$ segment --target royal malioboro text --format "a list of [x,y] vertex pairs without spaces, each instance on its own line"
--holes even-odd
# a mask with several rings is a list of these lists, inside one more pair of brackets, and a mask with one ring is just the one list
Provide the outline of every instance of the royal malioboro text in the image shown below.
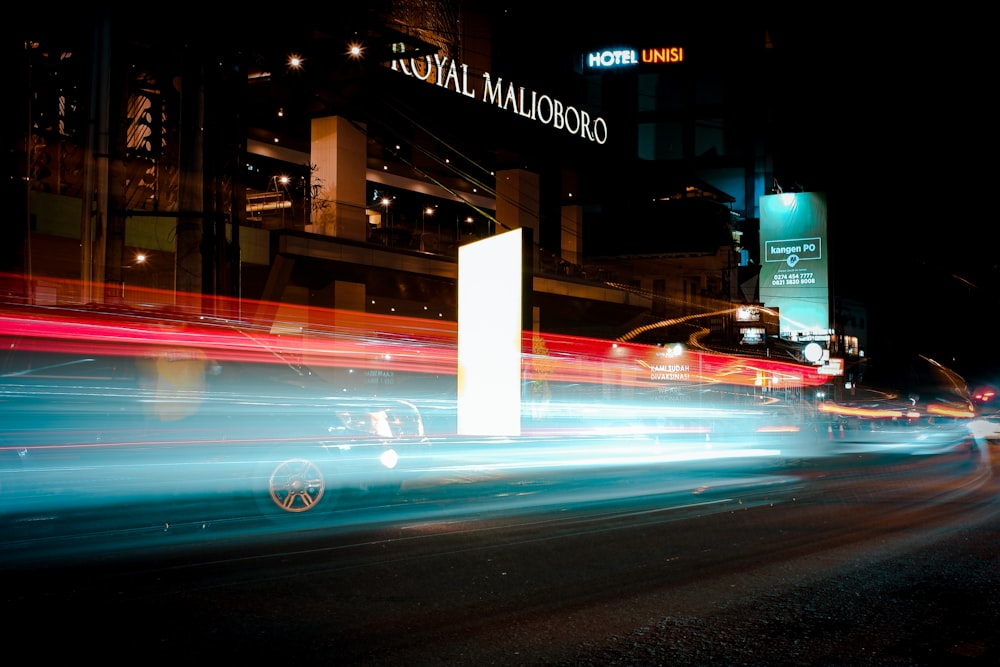
[[421,58],[399,59],[392,61],[390,68],[401,73],[442,87],[517,114],[521,116],[603,145],[608,139],[608,128],[605,120],[586,111],[564,103],[548,95],[516,86],[513,82],[504,82],[500,76],[494,81],[489,72],[483,72],[481,77],[482,87],[477,90],[471,81],[467,65],[457,63],[446,56],[428,55]]

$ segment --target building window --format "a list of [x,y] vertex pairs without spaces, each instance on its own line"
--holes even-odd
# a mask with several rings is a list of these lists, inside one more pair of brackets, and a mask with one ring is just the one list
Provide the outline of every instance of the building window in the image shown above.
[[638,158],[644,160],[681,160],[683,156],[683,130],[680,122],[665,122],[663,123],[641,123],[638,127]]
[[695,133],[695,152],[697,157],[712,156],[725,156],[724,129],[724,120],[719,118],[703,119],[697,122]]
[[658,74],[640,74],[638,78],[638,112],[663,112],[678,111],[682,109],[682,97],[680,93],[682,87],[675,78],[666,78]]

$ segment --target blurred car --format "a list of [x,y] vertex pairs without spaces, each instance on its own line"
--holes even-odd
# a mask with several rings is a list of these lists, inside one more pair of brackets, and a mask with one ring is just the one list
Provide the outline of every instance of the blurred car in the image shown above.
[[977,385],[972,393],[973,400],[980,405],[994,407],[997,401],[997,388],[991,385]]
[[930,359],[922,359],[916,368],[923,373],[920,382],[910,382],[903,390],[868,387],[856,389],[852,396],[818,403],[817,408],[819,418],[825,423],[832,449],[844,451],[886,451],[892,449],[924,454],[956,450],[977,450],[972,426],[977,415],[975,406],[962,379]]
[[972,396],[975,403],[978,416],[974,423],[975,435],[993,448],[1000,448],[1000,400],[998,396],[997,389],[994,384],[979,384],[972,390]]
[[399,489],[400,448],[420,443],[425,433],[419,411],[405,400],[350,399],[307,367],[267,343],[267,338],[221,324],[203,325],[184,321],[24,309],[0,313],[0,518],[15,519],[105,508],[116,512],[186,506],[205,518],[218,518],[224,507],[247,505],[272,515],[310,515],[336,506],[345,493]]

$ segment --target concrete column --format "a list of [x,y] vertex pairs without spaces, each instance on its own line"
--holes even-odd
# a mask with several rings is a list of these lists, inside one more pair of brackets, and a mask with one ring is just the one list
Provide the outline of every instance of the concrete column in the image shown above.
[[335,291],[333,304],[336,309],[365,312],[367,303],[366,288],[363,283],[359,283],[343,281],[334,281],[334,287]]
[[537,246],[539,238],[540,202],[540,178],[538,174],[520,169],[497,171],[496,178],[496,213],[498,221],[504,230],[524,228],[532,231],[533,249],[531,263],[533,272],[538,270],[538,257]]
[[582,228],[583,208],[579,205],[564,205],[561,209],[561,239],[560,256],[563,261],[573,265],[581,264],[583,254],[582,241]]
[[308,231],[348,239],[363,241],[367,239],[366,192],[366,173],[367,167],[366,138],[363,126],[353,123],[342,117],[336,116],[313,119],[311,126],[311,163],[314,168],[312,175],[312,184],[316,188]]

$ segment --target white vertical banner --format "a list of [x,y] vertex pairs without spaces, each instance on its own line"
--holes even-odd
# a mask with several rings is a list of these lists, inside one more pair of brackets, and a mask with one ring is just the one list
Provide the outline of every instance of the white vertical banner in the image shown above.
[[520,435],[522,305],[523,263],[522,229],[516,229],[459,247],[458,279],[458,305],[457,432],[466,435]]

